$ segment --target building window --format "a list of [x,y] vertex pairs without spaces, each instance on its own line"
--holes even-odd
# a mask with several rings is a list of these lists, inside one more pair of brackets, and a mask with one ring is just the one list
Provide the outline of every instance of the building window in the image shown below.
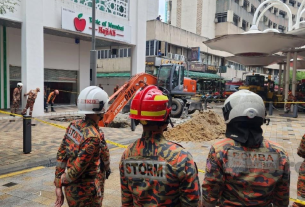
[[275,29],[277,28],[277,24],[275,22],[273,25],[274,30]]
[[240,17],[235,14],[233,16],[233,24],[236,26],[238,26],[239,20]]
[[244,20],[242,20],[242,28],[245,32],[247,28],[247,22]]
[[285,27],[281,25],[280,26],[279,24],[278,29],[280,32],[285,32]]
[[249,4],[250,3],[246,0],[244,0],[243,7],[244,9],[248,9],[247,8]]
[[157,51],[156,47],[157,45],[157,41],[155,40],[149,40],[151,41],[147,41],[146,44],[146,56],[155,56],[157,55]]
[[278,12],[278,8],[274,8],[274,14],[276,14]]
[[289,0],[289,3],[288,4],[294,7],[296,3],[294,0]]
[[227,22],[227,12],[223,13],[217,13],[215,16],[215,20],[216,18],[218,23],[223,22]]
[[300,1],[299,3],[298,1],[297,6],[300,7],[301,5]]
[[235,0],[235,3],[239,4],[239,0]]
[[256,9],[252,4],[251,6],[251,14],[253,14],[254,16],[254,14],[256,10]]
[[280,16],[284,18],[285,18],[286,14],[286,12],[281,10],[280,9],[279,14]]

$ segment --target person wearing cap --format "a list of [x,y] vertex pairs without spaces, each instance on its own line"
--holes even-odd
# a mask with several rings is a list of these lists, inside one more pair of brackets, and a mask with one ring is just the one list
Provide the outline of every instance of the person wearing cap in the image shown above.
[[198,206],[200,198],[200,189],[197,168],[191,154],[185,150],[182,146],[176,143],[166,140],[163,133],[167,128],[170,121],[171,105],[168,97],[160,90],[156,86],[150,85],[137,92],[131,104],[130,114],[130,118],[135,120],[136,124],[143,124],[143,132],[142,137],[130,145],[123,153],[120,164],[121,195],[123,207],[140,206]]
[[105,140],[103,131],[98,126],[99,121],[103,119],[103,115],[107,111],[109,98],[107,93],[103,90],[96,86],[90,86],[81,91],[78,97],[78,105],[79,114],[84,114],[85,118],[83,119],[72,121],[67,129],[61,144],[57,153],[57,163],[55,173],[55,178],[54,183],[56,187],[56,198],[55,207],[59,207],[63,205],[64,201],[62,187],[64,185],[67,202],[69,206],[86,207],[102,206],[105,179],[108,179],[111,172],[110,167],[110,154]]
[[57,95],[59,95],[59,91],[57,90],[55,90],[49,94],[48,99],[46,104],[46,108],[45,109],[47,113],[48,111],[48,105],[51,101],[51,112],[56,112],[53,107],[54,106],[54,102]]
[[24,94],[24,96],[28,96],[27,103],[25,108],[22,112],[21,114],[26,116],[27,110],[29,107],[30,109],[29,115],[32,116],[33,109],[35,102],[35,101],[37,97],[39,91],[40,93],[40,88],[36,88],[36,90],[31,90],[27,93]]
[[13,113],[17,114],[17,110],[18,110],[20,105],[21,93],[23,85],[22,83],[17,83],[17,87],[14,89],[13,94],[13,104],[11,108],[11,114],[12,112],[11,116],[14,116]]
[[207,207],[224,206],[231,206],[282,207],[287,207],[289,203],[290,172],[288,155],[282,147],[274,142],[264,139],[262,125],[266,122],[268,126],[270,120],[266,118],[266,112],[264,102],[260,96],[247,90],[241,90],[231,95],[224,103],[223,114],[226,125],[226,138],[212,145],[207,160],[205,177],[202,186],[203,206]]

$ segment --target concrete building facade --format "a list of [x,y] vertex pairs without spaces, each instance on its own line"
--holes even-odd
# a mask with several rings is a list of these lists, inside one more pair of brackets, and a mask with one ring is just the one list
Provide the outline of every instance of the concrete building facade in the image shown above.
[[[24,83],[23,93],[35,88],[39,87],[41,91],[36,99],[33,116],[39,116],[43,114],[43,90],[46,86],[49,90],[60,89],[60,94],[57,98],[57,102],[62,103],[75,103],[79,91],[90,85],[90,66],[91,32],[92,23],[91,18],[92,4],[91,0],[82,1],[78,0],[27,0],[25,1],[16,1],[15,9],[12,11],[7,10],[2,14],[0,14],[0,107],[5,109],[10,108],[12,96],[12,91],[18,82]],[[110,47],[116,47],[129,48],[130,57],[129,72],[133,74],[145,71],[145,53],[147,6],[147,2],[140,0],[107,0],[103,1],[97,0],[96,23],[96,44],[97,48]],[[22,106],[24,107],[27,99],[22,96]]]
[[[253,16],[259,5],[261,4],[262,0],[196,0],[192,1],[182,0],[169,0],[167,8],[168,8],[169,18],[168,23],[183,29],[211,39],[220,36],[230,34],[238,34],[249,30],[252,25]],[[269,28],[273,28],[283,32],[287,31],[288,19],[287,11],[283,7],[275,5],[268,10],[260,21],[259,26],[260,31]],[[280,0],[283,2],[289,7],[292,12],[292,16],[294,23],[298,9],[301,4],[301,0]]]

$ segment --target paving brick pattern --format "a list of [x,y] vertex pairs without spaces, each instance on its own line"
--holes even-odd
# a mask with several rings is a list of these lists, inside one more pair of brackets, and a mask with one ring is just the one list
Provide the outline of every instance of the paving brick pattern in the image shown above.
[[[11,122],[7,118],[0,120],[0,137],[1,141],[0,150],[0,174],[18,170],[25,168],[48,164],[54,162],[57,150],[64,134],[64,130],[34,121],[32,122],[37,125],[33,127],[32,134],[32,153],[24,155],[22,151],[22,120],[17,118],[15,122]],[[55,200],[54,193],[54,188],[52,182],[54,178],[54,167],[49,167],[44,169],[13,177],[0,179],[0,206],[52,206]],[[290,156],[291,168],[291,197],[296,199],[297,168],[303,160],[296,154],[298,146],[302,136],[305,132],[304,128],[305,124],[305,116],[300,114],[300,118],[296,119],[279,117],[278,114],[270,118],[271,122],[269,126],[264,126],[264,137],[276,142],[285,147]],[[113,173],[110,180],[107,181],[106,186],[104,206],[120,206],[120,190],[118,164],[122,153],[124,149],[119,149],[115,146],[109,145],[111,149],[111,166]],[[129,128],[124,129],[104,128],[106,139],[123,144],[129,144],[141,136],[141,127],[137,127],[136,132],[131,132]],[[205,169],[205,162],[209,151],[209,147],[218,140],[198,143],[191,142],[187,143],[181,143],[185,148],[191,152],[200,169]],[[18,183],[16,185],[9,187],[2,186],[10,182]],[[53,123],[67,126],[69,123],[52,121]],[[204,174],[200,173],[200,181],[203,180]],[[213,108],[218,113],[220,113],[220,108]],[[49,116],[42,119],[49,121]]]

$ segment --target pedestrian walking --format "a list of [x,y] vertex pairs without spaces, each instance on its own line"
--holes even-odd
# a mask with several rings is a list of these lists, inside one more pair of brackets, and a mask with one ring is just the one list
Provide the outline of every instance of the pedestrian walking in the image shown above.
[[112,93],[116,93],[119,89],[119,85],[116,85],[114,88],[114,92]]
[[31,90],[27,93],[23,95],[26,96],[28,96],[27,103],[25,108],[22,112],[21,114],[24,115],[26,115],[28,107],[29,109],[30,107],[30,110],[29,115],[32,116],[33,109],[35,102],[35,101],[37,97],[39,91],[40,93],[40,89],[38,88],[35,89],[37,90]]
[[80,114],[85,114],[85,118],[82,120],[76,120],[71,122],[68,128],[57,153],[57,162],[55,174],[55,179],[54,183],[56,187],[56,199],[55,206],[60,207],[64,202],[64,196],[62,190],[63,185],[65,188],[65,195],[69,206],[86,207],[98,207],[102,206],[105,179],[108,179],[111,172],[110,167],[110,159],[109,150],[105,141],[104,134],[98,125],[99,122],[108,108],[108,94],[97,86],[91,86],[82,90],[78,98],[78,109]]
[[23,85],[22,83],[17,83],[17,87],[14,89],[13,94],[13,104],[11,108],[11,112],[12,114],[9,115],[14,116],[16,115],[13,115],[13,113],[18,114],[17,113],[17,109],[18,110],[20,105],[21,93]]
[[155,86],[148,86],[137,93],[131,104],[130,114],[130,118],[135,120],[136,124],[142,123],[143,127],[143,133],[142,137],[129,146],[125,151],[122,156],[120,164],[120,171],[122,202],[122,207],[141,206],[199,206],[200,191],[197,168],[190,153],[185,150],[182,146],[173,142],[167,141],[163,135],[163,131],[167,129],[170,119],[171,110],[168,97]]
[[[297,196],[298,200],[305,202],[305,160],[304,160],[301,165],[299,169],[299,174],[297,184]],[[298,148],[297,154],[301,157],[305,159],[305,136],[304,134],[301,140],[300,144]],[[295,202],[294,204],[293,202],[293,207],[305,207],[305,205],[300,204]]]
[[48,99],[46,105],[47,105],[45,109],[47,113],[48,111],[48,105],[51,101],[51,112],[56,112],[53,107],[54,106],[54,102],[56,98],[57,95],[59,95],[59,91],[57,90],[55,90],[49,94]]
[[289,160],[288,155],[282,147],[274,142],[264,139],[261,126],[265,123],[267,123],[271,120],[266,120],[266,114],[264,102],[260,96],[247,90],[241,90],[231,95],[225,102],[223,109],[223,113],[226,125],[226,138],[212,145],[206,163],[206,172],[202,187],[203,199],[203,206],[211,207],[220,206],[246,206],[267,207],[276,206],[287,207],[289,204],[289,195],[290,177]]

